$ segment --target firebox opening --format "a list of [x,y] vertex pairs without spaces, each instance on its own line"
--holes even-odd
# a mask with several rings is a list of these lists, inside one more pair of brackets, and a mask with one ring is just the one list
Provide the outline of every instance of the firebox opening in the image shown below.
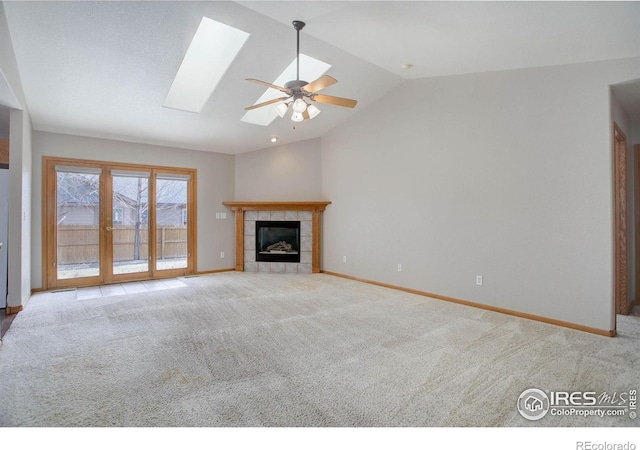
[[283,262],[300,262],[300,221],[256,221],[256,261]]

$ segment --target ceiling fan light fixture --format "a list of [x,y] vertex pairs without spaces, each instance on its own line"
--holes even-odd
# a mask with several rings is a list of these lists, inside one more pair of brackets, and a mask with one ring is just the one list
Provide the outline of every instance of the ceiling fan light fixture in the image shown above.
[[308,105],[305,101],[300,98],[297,98],[293,103],[292,110],[297,113],[302,113],[306,110]]
[[356,100],[332,96],[318,93],[320,91],[337,83],[336,79],[328,75],[323,75],[309,83],[300,79],[300,65],[299,32],[305,25],[303,21],[293,21],[297,33],[296,70],[296,79],[284,83],[284,87],[248,77],[246,80],[286,94],[289,97],[271,98],[244,109],[251,110],[276,103],[279,103],[276,108],[268,110],[271,114],[275,113],[281,117],[285,116],[290,104],[292,110],[291,121],[299,122],[316,117],[321,111],[314,105],[306,102],[309,101],[352,108],[356,106]]
[[280,118],[283,118],[288,110],[288,103],[282,102],[283,103],[279,103],[276,108],[276,111]]
[[312,119],[322,112],[321,111],[321,110],[314,105],[312,104],[307,106],[307,113],[309,114],[309,118]]

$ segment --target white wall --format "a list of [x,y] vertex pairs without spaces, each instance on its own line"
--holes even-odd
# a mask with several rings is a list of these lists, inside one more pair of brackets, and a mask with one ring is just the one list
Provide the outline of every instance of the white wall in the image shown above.
[[235,201],[313,201],[322,199],[321,156],[321,139],[313,139],[293,144],[278,146],[242,154],[236,155],[235,170]]
[[[612,145],[609,85],[639,77],[640,57],[622,60],[408,81],[322,139],[323,195],[334,203],[324,212],[323,269],[605,330],[613,330],[613,244]],[[475,275],[484,275],[484,287],[475,286]],[[401,273],[397,271],[397,263],[404,265]]]
[[9,183],[9,236],[8,255],[9,261],[7,306],[16,307],[26,304],[31,292],[31,274],[30,261],[31,243],[30,239],[31,227],[31,209],[32,141],[32,129],[28,112],[12,109],[10,115]]
[[[231,268],[235,267],[234,254],[234,226],[233,213],[220,203],[234,199],[234,156],[229,155],[139,144],[35,131],[33,143],[33,224],[31,236],[32,242],[32,287],[42,287],[42,156],[49,156],[75,158],[92,160],[188,168],[198,169],[197,178],[197,267],[198,271],[204,271]],[[225,220],[217,220],[214,213],[223,211],[230,212]],[[220,252],[224,252],[228,256],[224,259],[219,258]]]
[[16,109],[23,109],[26,103],[17,65],[14,51],[5,13],[3,2],[0,2],[0,104]]
[[31,138],[32,128],[13,48],[6,21],[3,4],[0,3],[0,100],[4,106],[12,107],[9,117],[10,160],[9,177],[9,227],[8,252],[8,291],[7,306],[17,307],[25,304],[30,294],[30,261],[31,191]]

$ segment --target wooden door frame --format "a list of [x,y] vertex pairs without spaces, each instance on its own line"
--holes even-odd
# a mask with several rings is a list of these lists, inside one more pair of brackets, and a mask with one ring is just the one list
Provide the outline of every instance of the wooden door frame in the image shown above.
[[[42,290],[64,287],[76,287],[116,283],[127,281],[174,277],[197,273],[197,188],[197,169],[146,165],[42,156],[42,260]],[[105,276],[104,269],[99,276],[80,279],[58,280],[57,275],[56,238],[56,224],[57,210],[56,187],[57,176],[55,170],[55,165],[63,165],[83,167],[100,167],[102,171],[100,182],[100,205],[106,205],[106,189],[110,183],[110,170],[148,171],[151,173],[149,187],[149,254],[152,258],[150,264],[148,275],[131,274],[112,276]],[[187,220],[189,224],[187,238],[187,268],[168,270],[155,270],[156,253],[155,227],[150,225],[155,223],[155,182],[151,181],[157,173],[190,175],[187,196]],[[107,257],[107,239],[105,233],[101,231],[99,257],[103,268]],[[99,226],[101,230],[107,225],[105,207],[101,207],[99,218]]]
[[634,147],[634,199],[635,241],[635,280],[636,284],[634,304],[638,304],[640,301],[640,145],[636,144]]
[[[192,178],[187,186],[187,221],[189,224],[187,238],[187,268],[158,270],[155,267],[151,268],[152,278],[164,278],[173,277],[196,273],[197,269],[196,263],[197,259],[196,230],[197,204],[197,170],[154,166],[152,170],[152,178],[155,180],[158,174],[168,174],[183,175],[187,174]],[[149,188],[152,199],[153,211],[150,207],[149,222],[155,224],[156,207],[156,184],[154,181]],[[157,261],[156,236],[156,227],[154,226],[150,233],[149,241],[151,246],[150,253],[153,262]]]
[[[57,280],[57,229],[56,225],[57,219],[57,174],[55,170],[55,165],[68,165],[78,167],[96,168],[96,164],[87,161],[62,158],[52,158],[44,156],[42,162],[42,174],[43,178],[42,187],[42,243],[42,279],[43,289],[96,285],[104,283],[104,273],[101,272],[99,276],[93,277],[85,277],[81,279],[73,279]],[[101,232],[99,239],[99,258],[102,262],[105,256],[104,251],[105,247],[104,236]],[[104,178],[100,177],[99,201],[102,206],[104,200]],[[100,210],[98,223],[99,227],[103,226],[104,218]]]
[[628,314],[628,238],[628,230],[627,223],[628,213],[627,196],[628,192],[627,171],[627,155],[626,136],[618,125],[614,121],[613,130],[614,191],[614,292],[615,314]]
[[[152,259],[148,259],[148,270],[143,272],[138,272],[119,274],[113,274],[113,264],[105,264],[104,277],[104,284],[123,282],[142,279],[151,279],[154,275],[152,271],[151,262]],[[104,176],[105,195],[104,212],[113,211],[113,176],[112,171],[127,171],[122,165],[103,166],[105,177]],[[113,232],[104,233],[105,243],[105,262],[112,262],[114,257],[113,244]],[[150,214],[152,208],[155,208],[155,197],[152,197],[152,184],[153,171],[149,171],[149,178],[147,191],[148,197],[148,209]],[[149,214],[147,236],[149,252],[148,256],[153,257],[150,249],[154,246],[150,243],[155,242],[154,237],[154,227],[150,226],[152,218]],[[107,226],[114,226],[112,213],[105,217],[103,229]],[[137,170],[132,171],[140,171],[141,167],[136,165]],[[111,195],[106,195],[106,193],[111,193]]]

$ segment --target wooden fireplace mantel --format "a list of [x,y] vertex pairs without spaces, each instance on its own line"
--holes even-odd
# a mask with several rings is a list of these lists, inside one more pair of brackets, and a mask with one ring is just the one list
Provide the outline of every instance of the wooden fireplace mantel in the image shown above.
[[239,202],[229,201],[222,204],[232,209],[235,213],[236,261],[236,271],[244,271],[244,211],[310,211],[312,214],[312,273],[320,273],[320,215],[331,202],[327,201],[305,202]]
[[279,210],[302,211],[316,211],[320,212],[324,211],[331,202],[329,201],[315,202],[230,202],[223,202],[223,205],[230,207],[233,211],[264,210],[274,210],[281,211]]

